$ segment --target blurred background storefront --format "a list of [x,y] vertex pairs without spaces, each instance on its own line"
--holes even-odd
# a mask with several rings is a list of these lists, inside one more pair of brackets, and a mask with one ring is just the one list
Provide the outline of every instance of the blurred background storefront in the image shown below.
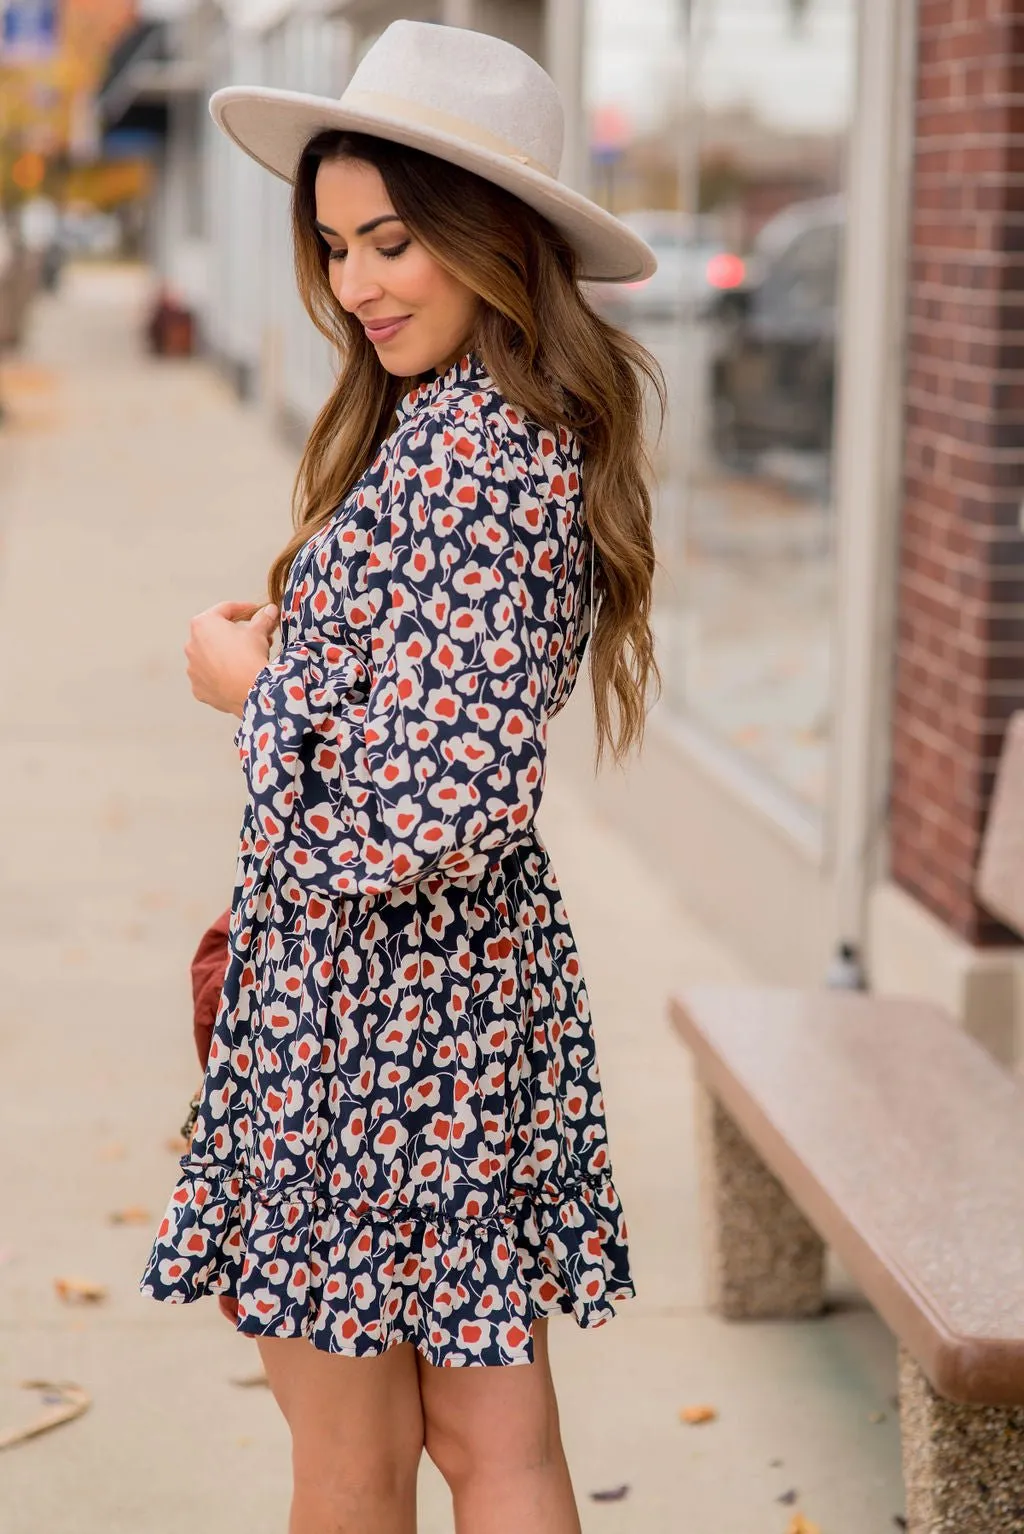
[[661,269],[645,284],[594,295],[597,305],[654,351],[668,380],[668,416],[655,458],[660,569],[656,613],[664,686],[643,760],[627,777],[605,774],[592,788],[615,821],[628,827],[687,900],[775,980],[820,980],[841,943],[865,948],[869,889],[883,854],[898,468],[892,424],[899,412],[901,314],[913,73],[910,29],[883,0],[660,0],[634,7],[595,0],[579,8],[589,189],[655,244]]

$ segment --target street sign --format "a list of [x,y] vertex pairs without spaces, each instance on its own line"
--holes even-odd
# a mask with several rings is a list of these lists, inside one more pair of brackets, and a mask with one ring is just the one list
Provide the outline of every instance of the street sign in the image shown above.
[[7,64],[49,58],[55,53],[58,41],[58,0],[0,0],[2,8],[2,26],[0,30],[0,59]]

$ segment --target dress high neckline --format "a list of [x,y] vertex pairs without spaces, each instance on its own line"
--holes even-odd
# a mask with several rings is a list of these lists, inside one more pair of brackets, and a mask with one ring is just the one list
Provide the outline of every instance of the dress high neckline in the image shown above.
[[480,359],[475,352],[466,352],[442,374],[421,383],[403,396],[398,403],[397,412],[401,419],[432,405],[446,392],[457,386],[493,387],[493,383]]

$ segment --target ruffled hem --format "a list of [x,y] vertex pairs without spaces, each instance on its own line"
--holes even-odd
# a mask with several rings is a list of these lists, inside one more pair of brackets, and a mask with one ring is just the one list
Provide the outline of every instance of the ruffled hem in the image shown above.
[[572,1314],[581,1327],[594,1327],[613,1317],[616,1302],[633,1296],[622,1210],[610,1177],[581,1178],[559,1190],[517,1190],[508,1209],[488,1218],[455,1218],[399,1207],[389,1210],[325,1198],[312,1186],[275,1193],[250,1186],[242,1172],[185,1161],[140,1286],[144,1294],[169,1303],[188,1303],[209,1294],[233,1294],[239,1303],[238,1330],[250,1336],[305,1337],[321,1350],[353,1356],[377,1355],[405,1340],[436,1366],[507,1365],[533,1362],[532,1321],[559,1311]]

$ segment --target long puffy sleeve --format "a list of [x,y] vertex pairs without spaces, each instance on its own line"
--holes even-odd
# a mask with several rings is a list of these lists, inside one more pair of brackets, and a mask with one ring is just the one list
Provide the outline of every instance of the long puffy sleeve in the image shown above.
[[481,873],[495,854],[530,832],[544,783],[551,630],[557,612],[554,584],[558,553],[544,502],[523,463],[477,428],[441,418],[396,437],[374,554],[375,575],[362,602],[364,613],[374,613],[365,653],[342,643],[290,643],[253,683],[237,738],[261,838],[286,875],[306,891],[339,896],[375,894],[437,874],[454,879]]

